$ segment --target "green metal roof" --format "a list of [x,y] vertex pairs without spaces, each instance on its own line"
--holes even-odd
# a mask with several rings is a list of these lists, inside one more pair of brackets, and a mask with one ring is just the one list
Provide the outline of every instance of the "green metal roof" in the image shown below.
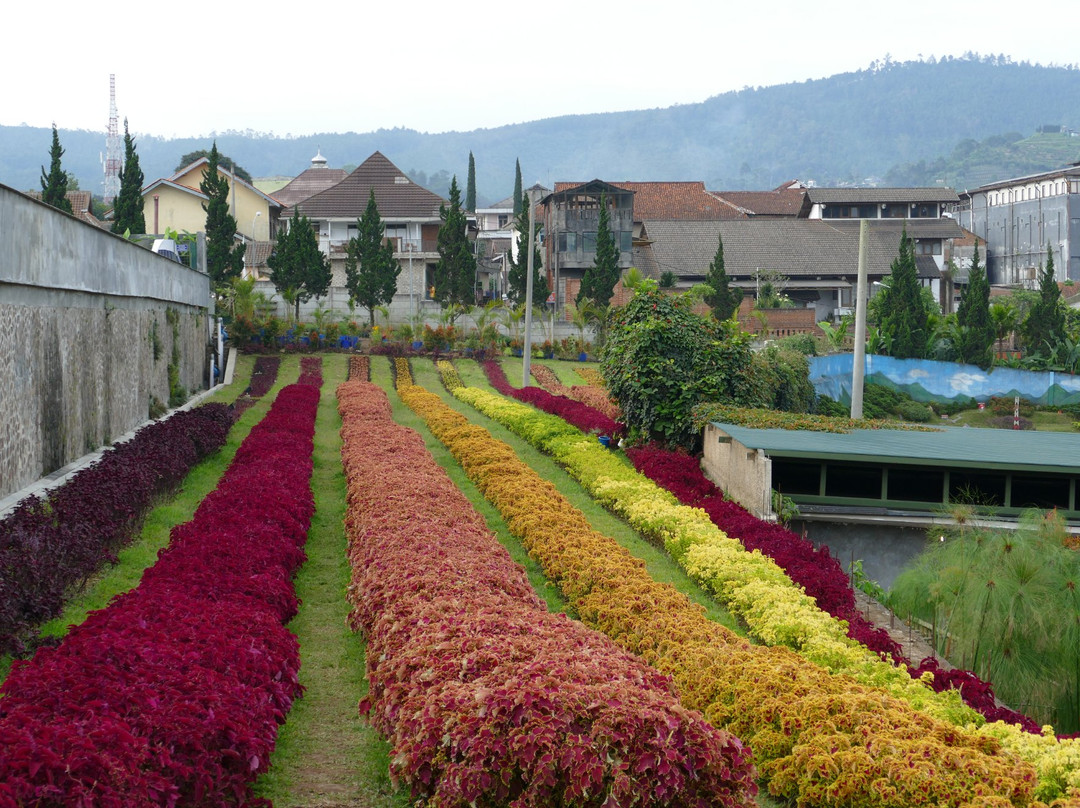
[[1060,473],[1080,473],[1080,434],[1051,432],[960,427],[939,427],[940,431],[925,432],[900,430],[857,430],[844,434],[800,430],[758,429],[714,422],[714,425],[748,448],[764,450],[770,456],[903,464],[1038,471]]

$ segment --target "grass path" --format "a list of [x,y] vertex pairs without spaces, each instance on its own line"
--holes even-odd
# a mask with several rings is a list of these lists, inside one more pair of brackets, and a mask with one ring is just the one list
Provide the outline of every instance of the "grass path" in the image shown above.
[[345,482],[340,459],[340,426],[335,389],[347,376],[347,357],[327,353],[323,362],[323,386],[316,422],[312,485],[316,506],[305,549],[309,557],[293,581],[302,605],[289,627],[300,640],[301,660],[300,678],[306,693],[294,704],[279,734],[269,771],[257,782],[257,795],[271,799],[276,806],[395,806],[408,804],[406,797],[393,787],[388,777],[389,745],[359,717],[357,704],[367,691],[364,641],[346,625],[349,609],[345,594],[350,581],[343,524],[345,509]]

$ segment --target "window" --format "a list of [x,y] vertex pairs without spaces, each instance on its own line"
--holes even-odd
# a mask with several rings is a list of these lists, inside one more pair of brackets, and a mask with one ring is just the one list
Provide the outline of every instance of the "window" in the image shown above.
[[577,252],[578,246],[578,234],[575,232],[560,232],[558,236],[558,251],[563,253],[568,252]]
[[826,464],[826,496],[833,497],[872,499],[880,499],[882,494],[882,469],[871,465],[840,465]]
[[509,214],[498,214],[497,221],[497,226],[499,230],[505,228],[508,223],[509,219]]
[[820,468],[819,463],[778,457],[772,457],[772,487],[785,495],[808,495],[817,496],[820,492]]
[[621,252],[628,252],[632,251],[632,231],[620,231],[619,246]]
[[586,253],[595,252],[596,248],[596,231],[588,231],[581,234],[582,236],[582,250]]
[[884,204],[882,207],[882,218],[905,218],[907,215],[907,204]]
[[895,501],[909,501],[941,504],[943,500],[944,488],[944,471],[921,467],[889,468],[887,479],[887,499]]
[[916,254],[921,255],[942,255],[942,244],[940,240],[924,240],[916,241]]

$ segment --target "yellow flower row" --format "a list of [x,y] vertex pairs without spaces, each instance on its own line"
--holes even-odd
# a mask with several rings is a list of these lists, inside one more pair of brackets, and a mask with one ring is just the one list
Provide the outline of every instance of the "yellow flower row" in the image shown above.
[[998,742],[936,720],[878,689],[861,686],[846,677],[834,676],[785,648],[754,646],[706,618],[701,609],[672,587],[652,581],[641,562],[609,538],[591,529],[585,517],[509,448],[444,404],[438,397],[410,383],[407,365],[398,367],[399,394],[449,449],[575,608],[581,619],[673,677],[685,705],[702,711],[711,722],[739,735],[754,750],[755,760],[772,793],[805,805],[910,806],[922,805],[989,806],[1023,805],[1032,799],[1035,770],[1010,755],[1002,754]]
[[[747,625],[752,635],[763,644],[788,646],[810,661],[833,673],[848,675],[865,686],[881,687],[925,714],[969,729],[983,724],[983,718],[962,703],[956,690],[939,694],[846,636],[846,626],[823,611],[770,559],[756,551],[749,553],[715,526],[704,511],[679,504],[674,497],[563,420],[486,391],[462,387],[454,395],[503,424],[558,460],[596,499],[651,539],[662,544],[693,578],[713,594]],[[1080,741],[1057,741],[1048,727],[1043,737],[1031,735],[1010,724],[996,723],[984,731],[1037,767],[1039,774],[1039,796],[1049,799],[1069,792],[1080,796]]]

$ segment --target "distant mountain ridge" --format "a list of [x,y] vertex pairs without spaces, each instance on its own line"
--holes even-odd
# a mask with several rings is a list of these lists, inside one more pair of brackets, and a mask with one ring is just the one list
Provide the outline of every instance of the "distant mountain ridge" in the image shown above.
[[[287,138],[248,132],[219,132],[215,137],[167,139],[136,134],[136,145],[147,182],[172,174],[179,156],[217,142],[218,148],[255,176],[300,174],[319,150],[334,168],[359,164],[378,149],[404,171],[455,174],[464,186],[469,151],[475,155],[478,199],[481,204],[506,197],[512,191],[515,159],[520,159],[525,186],[538,181],[551,188],[556,180],[703,180],[710,190],[770,189],[793,177],[820,185],[861,184],[922,162],[928,169],[966,140],[980,141],[1012,131],[1027,136],[1049,123],[1080,131],[1080,71],[1074,67],[1041,66],[970,54],[963,57],[909,62],[879,62],[866,69],[817,80],[725,93],[698,103],[628,112],[565,116],[474,131],[428,134],[400,128],[364,133],[329,133]],[[51,131],[43,128],[0,126],[0,182],[20,190],[39,188],[40,167],[47,165]],[[100,194],[105,132],[60,130],[64,167],[78,178],[82,188]]]

